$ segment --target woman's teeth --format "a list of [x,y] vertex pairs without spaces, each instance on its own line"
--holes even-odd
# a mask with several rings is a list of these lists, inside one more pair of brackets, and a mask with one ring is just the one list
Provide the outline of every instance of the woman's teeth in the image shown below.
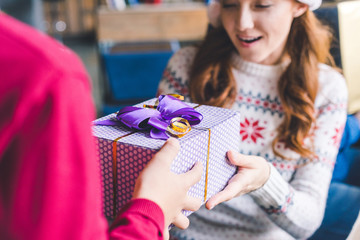
[[260,39],[261,39],[261,37],[251,38],[241,38],[239,37],[240,40],[246,42],[247,43],[251,43],[256,41]]

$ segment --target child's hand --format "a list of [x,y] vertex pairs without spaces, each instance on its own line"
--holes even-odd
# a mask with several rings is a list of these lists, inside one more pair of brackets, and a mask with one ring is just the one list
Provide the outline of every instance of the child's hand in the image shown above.
[[261,157],[256,156],[244,155],[230,150],[227,154],[228,158],[232,164],[238,167],[237,173],[229,180],[228,184],[225,189],[220,192],[212,197],[207,201],[206,206],[209,209],[211,209],[220,203],[231,199],[257,189],[261,187],[265,184],[269,177],[270,173],[270,167],[266,160]]
[[136,182],[133,198],[146,198],[158,204],[163,211],[165,218],[165,226],[164,235],[168,235],[167,228],[171,223],[182,229],[188,228],[189,222],[188,218],[181,214],[182,209],[193,211],[198,210],[201,205],[201,200],[186,195],[191,186],[198,182],[201,178],[202,172],[202,166],[200,162],[195,165],[192,170],[180,175],[175,174],[170,171],[171,165],[179,150],[180,146],[177,140],[171,137],[164,145],[162,148],[146,166],[139,176]]

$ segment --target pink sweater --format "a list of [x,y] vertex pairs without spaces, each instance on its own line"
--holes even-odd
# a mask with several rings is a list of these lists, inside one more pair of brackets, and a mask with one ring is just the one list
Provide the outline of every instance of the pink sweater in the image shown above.
[[54,240],[75,239],[161,239],[164,223],[164,217],[162,211],[155,203],[141,199],[130,202],[126,207],[127,211],[121,213],[109,232],[107,223],[102,214],[101,204],[99,164],[95,152],[94,140],[91,132],[90,123],[94,118],[94,108],[91,96],[91,89],[85,69],[77,56],[68,49],[45,35],[11,18],[0,12],[0,70],[1,74],[0,89],[0,239]]

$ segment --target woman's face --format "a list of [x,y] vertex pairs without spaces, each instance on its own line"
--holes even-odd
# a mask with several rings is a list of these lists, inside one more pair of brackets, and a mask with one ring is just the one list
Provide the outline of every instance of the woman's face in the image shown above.
[[261,64],[271,65],[280,63],[285,49],[286,42],[294,17],[298,17],[306,11],[307,5],[299,3],[294,0],[222,0],[221,19],[223,26],[240,55],[244,60]]

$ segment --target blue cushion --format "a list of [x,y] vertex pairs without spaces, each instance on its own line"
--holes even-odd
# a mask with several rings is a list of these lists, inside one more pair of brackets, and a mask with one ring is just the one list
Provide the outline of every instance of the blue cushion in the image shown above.
[[173,53],[172,51],[153,51],[149,52],[141,52],[143,53],[133,52],[103,53],[102,55],[104,62],[109,88],[109,97],[113,100],[146,99],[155,97],[160,79],[169,59]]

